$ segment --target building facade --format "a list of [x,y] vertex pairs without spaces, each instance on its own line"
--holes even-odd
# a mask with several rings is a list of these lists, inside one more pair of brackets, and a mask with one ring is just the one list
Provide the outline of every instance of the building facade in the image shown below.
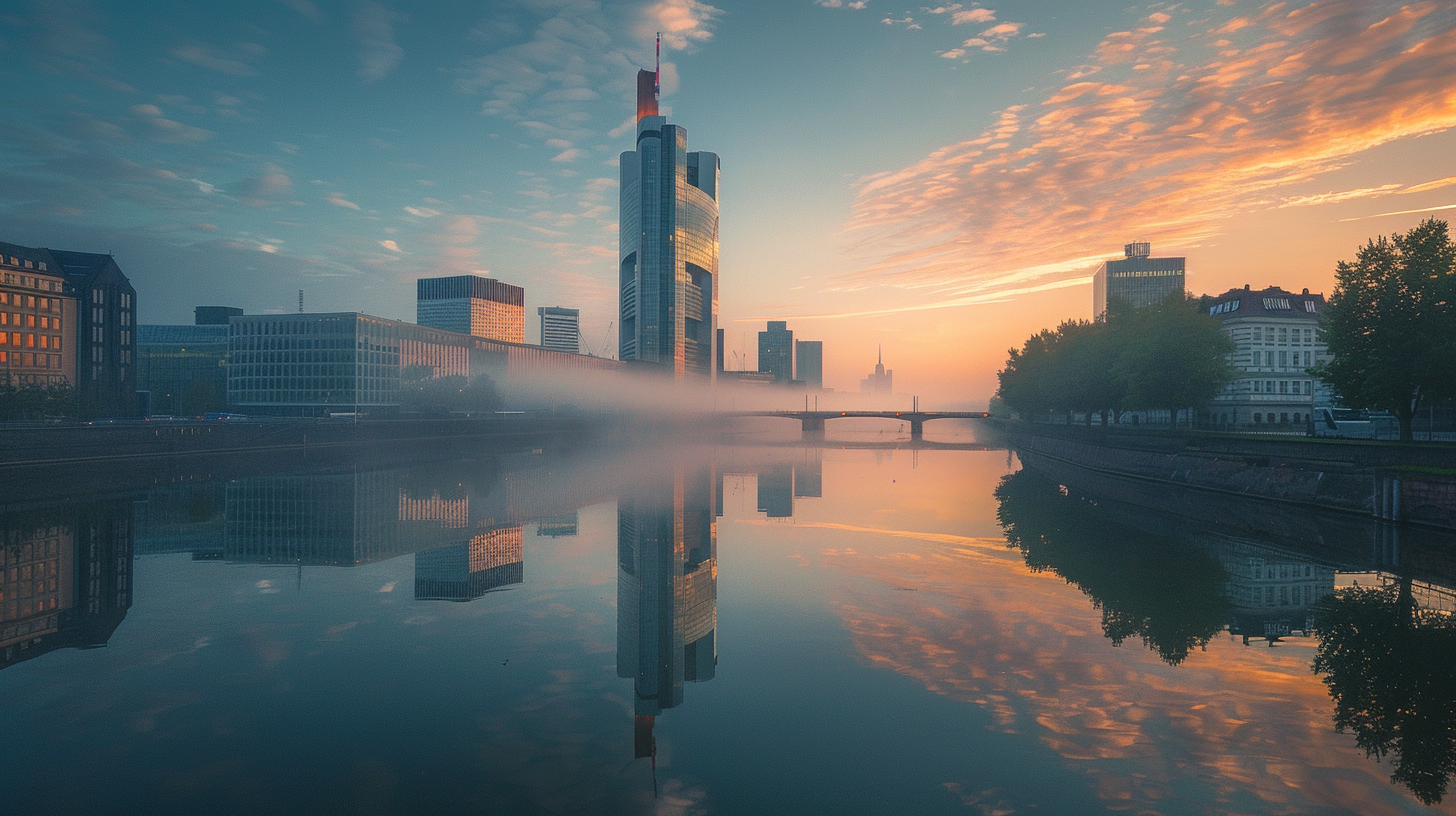
[[75,332],[76,322],[76,300],[67,290],[66,279],[44,250],[27,252],[24,257],[15,253],[13,245],[0,244],[0,387],[76,384]]
[[1094,316],[1102,316],[1106,311],[1110,302],[1117,301],[1133,307],[1147,306],[1161,301],[1173,292],[1182,293],[1185,289],[1185,257],[1151,257],[1151,245],[1145,241],[1126,244],[1124,259],[1103,262],[1098,266],[1093,279],[1094,301]]
[[194,415],[226,409],[227,375],[228,324],[216,325],[142,325],[137,327],[137,381],[149,414]]
[[687,152],[687,131],[658,115],[655,74],[640,71],[635,149],[620,155],[619,282],[619,358],[625,361],[641,361],[670,371],[675,378],[715,378],[718,296],[719,156],[709,152]]
[[795,342],[795,356],[796,378],[804,382],[809,389],[819,390],[823,388],[823,346],[822,341],[810,341],[800,340]]
[[538,314],[540,321],[540,345],[545,348],[576,354],[580,352],[580,310],[560,307],[538,307]]
[[1236,372],[1235,378],[1209,406],[1210,421],[1216,425],[1302,430],[1315,406],[1329,406],[1333,395],[1328,387],[1307,372],[1310,367],[1331,359],[1318,327],[1325,304],[1324,296],[1306,290],[1296,295],[1276,286],[1254,291],[1247,286],[1205,300],[1210,315],[1223,321],[1225,333],[1234,341],[1236,349],[1230,360]]
[[76,355],[77,394],[84,412],[99,416],[132,416],[138,413],[135,349],[136,311],[136,291],[111,255],[54,250],[49,251],[61,266],[77,301],[76,341],[73,345]]
[[252,315],[233,318],[228,328],[227,399],[230,410],[247,414],[294,416],[321,416],[332,413],[389,415],[399,412],[406,369],[414,379],[488,376],[498,387],[528,377],[620,370],[615,361],[488,339],[357,313],[305,313],[277,315]]
[[524,289],[494,279],[471,275],[449,276],[417,280],[417,321],[419,325],[472,336],[520,344],[525,343]]
[[772,374],[776,383],[785,385],[794,379],[794,346],[793,331],[787,330],[785,321],[768,321],[766,330],[758,333],[758,372]]

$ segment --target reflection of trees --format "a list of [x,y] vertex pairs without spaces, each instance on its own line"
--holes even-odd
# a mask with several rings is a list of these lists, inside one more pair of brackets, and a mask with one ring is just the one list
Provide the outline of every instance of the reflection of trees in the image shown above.
[[1028,567],[1035,572],[1051,570],[1087,594],[1101,611],[1103,632],[1116,646],[1135,634],[1171,666],[1182,662],[1193,648],[1201,648],[1221,630],[1231,607],[1222,590],[1227,576],[1218,561],[1176,540],[1154,536],[1107,521],[1090,503],[1064,495],[1057,484],[1025,469],[1004,478],[996,490],[998,517],[1010,545],[1019,547]]
[[1323,676],[1335,704],[1334,720],[1337,731],[1352,731],[1367,755],[1383,759],[1389,753],[1395,758],[1392,780],[1403,784],[1425,805],[1440,802],[1456,766],[1456,619],[1440,612],[1419,609],[1411,596],[1409,579],[1396,586],[1381,588],[1346,588],[1323,601],[1315,613],[1315,629],[1320,641],[1312,669]]

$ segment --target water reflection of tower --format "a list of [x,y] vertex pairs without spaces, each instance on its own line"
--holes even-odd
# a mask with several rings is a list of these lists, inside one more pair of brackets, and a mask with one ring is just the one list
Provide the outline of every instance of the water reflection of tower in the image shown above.
[[693,469],[678,467],[666,479],[642,481],[618,503],[618,541],[619,565],[617,664],[619,677],[634,679],[636,726],[635,756],[654,756],[652,727],[655,715],[682,703],[683,683],[712,680],[716,670],[716,533],[715,482],[712,468]]
[[517,524],[497,528],[472,536],[470,541],[415,553],[415,600],[435,600],[468,601],[480,597],[490,590],[523,582],[523,525]]
[[757,473],[758,495],[758,510],[770,518],[792,518],[795,498],[822,497],[822,451],[817,448],[806,448],[801,451],[801,458],[791,461],[775,461],[761,467]]
[[32,511],[0,517],[0,669],[64,647],[88,648],[105,645],[125,617],[132,600],[132,507],[129,501],[95,503],[52,511]]

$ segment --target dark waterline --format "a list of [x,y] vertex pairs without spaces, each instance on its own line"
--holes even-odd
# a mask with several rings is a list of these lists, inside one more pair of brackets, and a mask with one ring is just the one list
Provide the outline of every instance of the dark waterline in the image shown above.
[[547,450],[387,469],[358,467],[172,486],[113,500],[27,510],[0,518],[10,568],[1,620],[0,729],[12,748],[0,774],[9,811],[51,813],[287,812],[854,813],[1452,813],[1449,804],[1423,805],[1392,769],[1440,767],[1440,740],[1401,744],[1406,755],[1367,759],[1358,728],[1335,731],[1336,707],[1357,699],[1310,670],[1320,642],[1308,632],[1318,599],[1339,586],[1388,584],[1431,609],[1451,597],[1439,538],[1403,542],[1417,572],[1350,543],[1371,530],[1319,531],[1324,542],[1259,539],[1244,526],[1166,515],[1109,499],[1114,490],[1023,470],[1005,451],[860,449],[854,431],[821,447],[751,446],[590,454]]

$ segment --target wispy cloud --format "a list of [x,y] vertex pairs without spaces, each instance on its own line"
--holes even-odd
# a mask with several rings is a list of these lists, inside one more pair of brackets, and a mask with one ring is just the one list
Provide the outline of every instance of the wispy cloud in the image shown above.
[[910,167],[865,178],[848,227],[859,271],[840,281],[845,288],[885,285],[931,289],[955,297],[992,295],[1086,274],[1065,264],[1126,235],[1145,235],[1163,245],[1187,246],[1210,236],[1231,215],[1270,207],[1306,205],[1388,194],[1389,186],[1311,196],[1282,192],[1342,166],[1369,147],[1456,127],[1456,9],[1431,1],[1402,6],[1365,0],[1322,0],[1291,11],[1278,4],[1253,17],[1214,19],[1175,33],[1166,30],[1169,16],[1160,12],[1102,40],[1092,61],[1036,105],[1009,107],[979,137],[944,147]]
[[351,29],[359,45],[358,56],[360,64],[358,75],[367,82],[377,81],[389,75],[399,64],[403,56],[403,50],[395,41],[394,25],[404,21],[406,17],[372,0],[360,4],[352,18]]
[[267,56],[269,49],[258,43],[242,42],[223,47],[193,41],[179,44],[170,49],[168,54],[175,59],[203,68],[234,76],[253,76],[259,72],[254,63]]

